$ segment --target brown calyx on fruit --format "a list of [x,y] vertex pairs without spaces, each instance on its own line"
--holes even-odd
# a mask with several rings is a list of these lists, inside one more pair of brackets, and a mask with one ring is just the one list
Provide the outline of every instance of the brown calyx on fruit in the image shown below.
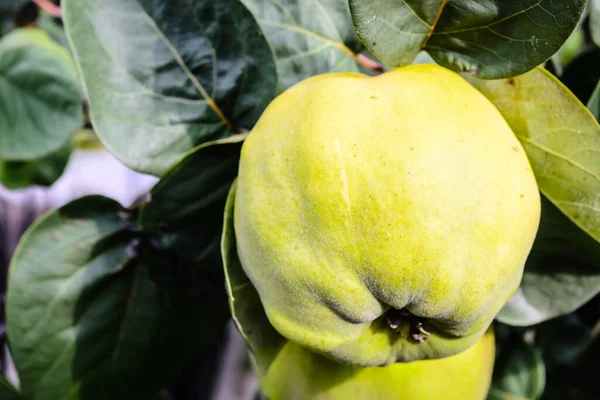
[[417,342],[421,343],[425,342],[430,334],[423,326],[425,319],[416,316],[404,309],[400,309],[400,310],[392,308],[385,313],[385,320],[389,328],[399,334],[402,334],[402,329],[403,325],[408,325],[408,337],[411,338]]

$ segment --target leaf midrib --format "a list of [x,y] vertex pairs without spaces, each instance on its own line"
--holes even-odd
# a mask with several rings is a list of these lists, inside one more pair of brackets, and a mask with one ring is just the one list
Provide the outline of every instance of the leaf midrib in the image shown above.
[[309,30],[296,26],[290,24],[280,23],[263,19],[259,19],[259,24],[264,24],[270,26],[281,28],[300,33],[306,36],[312,37],[318,40],[322,41],[338,48],[343,51],[355,60],[358,56],[344,44],[330,39]]
[[208,93],[201,83],[198,80],[185,63],[177,51],[176,47],[171,42],[158,27],[156,23],[141,5],[140,6],[142,13],[147,20],[150,26],[154,29],[156,33],[171,53],[180,67],[198,90],[209,106],[219,117],[223,123],[233,132],[233,125],[218,106],[213,98]]
[[442,0],[442,2],[439,9],[437,14],[433,22],[430,27],[429,31],[420,48],[422,50],[426,47],[427,43],[432,36],[437,26],[442,14],[444,9],[447,4],[448,0]]

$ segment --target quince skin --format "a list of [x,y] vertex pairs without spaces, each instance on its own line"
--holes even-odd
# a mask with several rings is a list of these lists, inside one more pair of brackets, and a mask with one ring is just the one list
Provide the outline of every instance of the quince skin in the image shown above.
[[464,351],[480,339],[496,315],[521,282],[524,264],[536,236],[540,215],[540,196],[532,170],[523,148],[497,109],[481,94],[457,74],[435,65],[412,65],[372,77],[354,73],[331,73],[310,78],[281,93],[268,107],[243,145],[235,200],[234,225],[241,266],[257,290],[269,320],[279,333],[300,345],[349,365],[371,366],[450,356]]
[[492,376],[495,358],[494,335],[491,328],[475,345],[460,354],[437,360],[424,360],[407,363],[398,363],[383,367],[355,367],[343,365],[312,352],[292,342],[286,344],[272,363],[265,377],[260,380],[262,391],[271,400],[391,400],[395,399],[408,400],[484,400],[488,392]]

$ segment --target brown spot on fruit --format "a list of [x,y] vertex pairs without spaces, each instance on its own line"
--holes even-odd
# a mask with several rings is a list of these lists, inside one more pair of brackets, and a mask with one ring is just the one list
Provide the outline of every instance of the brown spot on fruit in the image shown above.
[[512,85],[510,86],[515,86],[515,80],[512,78],[506,80],[507,84]]

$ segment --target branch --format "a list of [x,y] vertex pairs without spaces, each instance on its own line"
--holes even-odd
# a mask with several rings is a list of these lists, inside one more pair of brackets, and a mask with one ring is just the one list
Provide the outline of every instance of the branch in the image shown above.
[[60,18],[62,13],[60,7],[49,0],[32,0],[35,4],[43,10],[45,11],[53,17],[56,18]]
[[364,67],[371,70],[375,72],[383,72],[384,68],[382,64],[373,60],[362,54],[358,54],[356,58],[356,61]]

